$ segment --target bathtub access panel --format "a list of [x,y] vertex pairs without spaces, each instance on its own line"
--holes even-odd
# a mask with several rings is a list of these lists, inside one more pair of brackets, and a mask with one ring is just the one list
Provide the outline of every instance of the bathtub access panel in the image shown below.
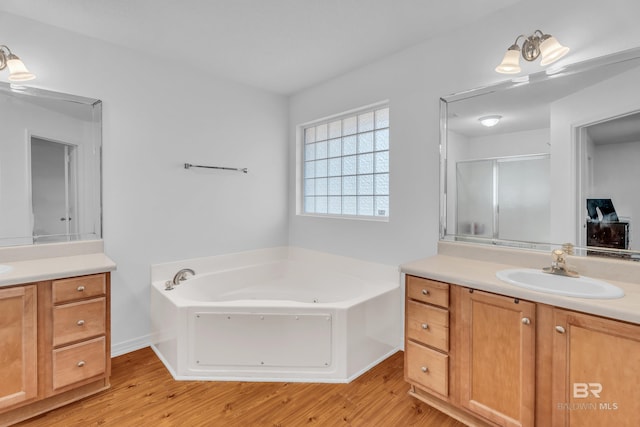
[[297,314],[283,313],[246,313],[230,312],[226,313],[194,312],[190,318],[190,330],[193,336],[190,340],[189,365],[193,370],[221,367],[287,367],[310,368],[327,367],[331,365],[332,343],[332,315],[327,313]]

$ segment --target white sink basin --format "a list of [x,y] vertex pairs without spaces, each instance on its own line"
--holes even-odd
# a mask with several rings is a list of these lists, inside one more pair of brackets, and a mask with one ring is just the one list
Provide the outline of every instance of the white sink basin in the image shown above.
[[625,295],[623,290],[609,283],[591,278],[582,276],[577,278],[569,277],[546,273],[539,270],[531,269],[509,269],[496,272],[497,278],[512,285],[541,292],[573,297],[599,299],[613,299],[620,298]]
[[0,274],[7,273],[14,269],[11,266],[5,265],[0,264]]

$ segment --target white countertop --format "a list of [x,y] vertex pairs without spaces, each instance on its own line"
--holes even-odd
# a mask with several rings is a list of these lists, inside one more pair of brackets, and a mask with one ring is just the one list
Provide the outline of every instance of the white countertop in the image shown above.
[[116,269],[116,264],[103,253],[91,253],[87,254],[46,258],[8,262],[1,263],[12,267],[11,271],[0,274],[0,287],[4,287],[14,285],[70,277],[113,271]]
[[508,296],[588,313],[625,321],[640,324],[640,284],[605,279],[604,280],[623,289],[625,296],[619,299],[590,299],[569,297],[539,292],[518,287],[501,281],[495,275],[497,271],[514,268],[514,265],[503,264],[440,254],[427,258],[400,265],[401,272],[408,274]]

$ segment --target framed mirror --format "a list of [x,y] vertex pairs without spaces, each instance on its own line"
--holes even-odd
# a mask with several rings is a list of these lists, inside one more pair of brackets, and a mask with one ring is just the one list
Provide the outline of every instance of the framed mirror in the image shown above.
[[638,48],[514,79],[490,86],[454,94],[441,98],[441,212],[440,239],[547,250],[554,246],[570,243],[578,248],[577,254],[601,254],[640,261],[640,194],[634,188],[640,179],[640,48]]
[[101,205],[101,136],[102,104],[99,100],[7,84],[0,81],[0,114],[2,118],[2,131],[0,135],[0,246],[25,245],[82,240],[100,239],[102,234]]

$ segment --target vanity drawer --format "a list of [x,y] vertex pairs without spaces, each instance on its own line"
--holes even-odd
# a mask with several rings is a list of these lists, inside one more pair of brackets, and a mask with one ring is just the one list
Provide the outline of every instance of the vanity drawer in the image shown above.
[[58,346],[88,338],[103,334],[105,334],[106,302],[106,298],[103,297],[94,299],[61,305],[53,307],[53,347]]
[[413,342],[407,341],[405,350],[406,352],[406,369],[405,374],[408,381],[414,383],[419,386],[432,390],[444,396],[448,396],[448,368],[449,356]]
[[53,387],[55,391],[66,386],[106,373],[106,337],[101,337],[92,340],[69,346],[54,350],[52,355],[53,375]]
[[447,310],[427,305],[409,300],[406,305],[407,331],[406,329],[407,338],[420,342],[447,352],[449,349],[449,313]]
[[52,286],[53,303],[56,304],[81,299],[105,295],[106,293],[106,274],[98,274],[94,275],[78,277],[53,281]]
[[443,307],[448,309],[449,303],[449,285],[445,283],[439,282],[410,275],[406,275],[406,290],[407,298]]

